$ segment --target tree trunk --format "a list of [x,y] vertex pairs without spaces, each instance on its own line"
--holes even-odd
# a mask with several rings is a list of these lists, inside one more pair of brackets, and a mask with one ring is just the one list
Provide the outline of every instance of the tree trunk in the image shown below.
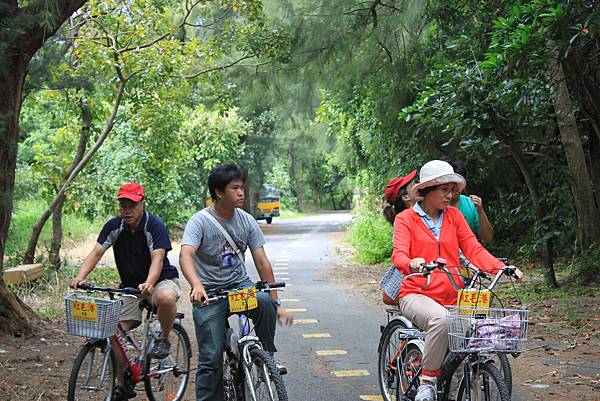
[[588,172],[584,151],[576,120],[574,115],[574,111],[566,81],[562,64],[559,59],[559,53],[556,49],[551,55],[549,66],[549,81],[554,90],[554,108],[557,115],[560,137],[564,150],[569,170],[573,181],[571,186],[574,204],[577,213],[579,241],[582,250],[588,249],[593,243],[600,243],[600,211],[595,204],[591,178]]
[[[3,2],[2,21],[0,65],[0,137],[0,332],[17,334],[31,332],[35,318],[34,312],[8,290],[2,277],[5,249],[11,217],[19,133],[19,119],[22,100],[23,87],[29,62],[45,41],[55,33],[67,18],[83,5],[86,0],[58,0],[52,9],[57,13],[48,17],[47,9],[38,4],[19,7],[19,2]],[[17,24],[25,18],[39,18],[39,13],[46,13],[45,21],[52,20],[53,26],[32,25],[23,29]]]
[[58,271],[60,269],[61,265],[60,251],[62,242],[63,235],[62,224],[63,206],[66,198],[63,194],[57,205],[53,211],[52,215],[53,219],[53,232],[49,255],[50,263],[53,268]]
[[295,185],[295,192],[296,194],[298,211],[303,212],[305,211],[304,190],[304,180],[302,179],[302,175],[299,170],[297,152],[296,146],[293,142],[290,146],[291,166],[291,175]]
[[11,217],[17,154],[17,150],[19,135],[19,117],[21,105],[21,95],[26,74],[28,59],[20,58],[9,59],[5,57],[3,61],[4,69],[9,73],[0,75],[0,117],[0,130],[1,134],[0,139],[0,332],[18,335],[32,332],[35,319],[35,313],[11,292],[8,289],[2,277],[5,249]]
[[595,134],[590,134],[589,145],[589,154],[593,187],[595,190],[595,196],[596,206],[600,206],[600,132],[595,132]]
[[[538,186],[530,167],[522,153],[520,146],[505,135],[499,130],[495,130],[495,134],[501,142],[510,147],[511,151],[511,155],[517,164],[524,179],[534,205],[534,209],[538,227],[540,238],[544,238],[547,230],[543,222],[547,215],[547,211],[542,198],[539,192]],[[553,264],[554,260],[554,252],[553,239],[550,237],[544,241],[544,246],[542,251],[542,255],[544,268],[544,281],[546,285],[553,287],[558,287]]]
[[319,210],[320,206],[320,197],[318,173],[319,169],[318,167],[318,163],[315,159],[313,162],[313,168],[311,180],[312,191],[313,203],[315,210]]
[[37,315],[33,312],[31,308],[24,303],[8,289],[1,275],[0,276],[0,332],[19,336],[25,334],[30,334],[33,330],[38,319]]

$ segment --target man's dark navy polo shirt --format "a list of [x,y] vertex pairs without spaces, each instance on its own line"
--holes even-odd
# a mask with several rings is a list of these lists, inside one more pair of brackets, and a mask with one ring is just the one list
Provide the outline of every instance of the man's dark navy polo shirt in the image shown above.
[[178,277],[177,269],[171,265],[166,255],[172,248],[167,229],[163,222],[156,216],[144,210],[144,215],[136,232],[132,232],[122,217],[116,217],[110,220],[105,224],[98,237],[97,241],[104,249],[113,248],[116,263],[121,279],[121,285],[125,287],[132,287],[136,288],[147,279],[151,262],[151,252],[156,249],[165,249],[163,268],[158,281]]

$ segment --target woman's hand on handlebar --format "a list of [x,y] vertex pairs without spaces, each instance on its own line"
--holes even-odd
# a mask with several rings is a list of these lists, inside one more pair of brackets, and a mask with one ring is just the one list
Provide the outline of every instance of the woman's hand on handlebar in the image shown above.
[[208,297],[205,290],[203,286],[195,286],[197,287],[193,287],[190,293],[190,299],[192,303],[198,305],[202,306],[208,304]]
[[524,274],[521,270],[514,266],[508,266],[506,267],[511,268],[511,276],[515,277],[517,281],[521,281],[524,275]]
[[422,265],[425,264],[425,259],[421,258],[413,258],[409,263],[409,268],[414,272],[421,272],[422,270]]

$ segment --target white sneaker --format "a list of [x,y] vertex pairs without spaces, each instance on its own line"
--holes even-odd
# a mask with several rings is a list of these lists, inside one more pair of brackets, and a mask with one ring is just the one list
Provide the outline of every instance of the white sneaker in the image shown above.
[[422,384],[418,387],[416,396],[414,400],[415,401],[436,401],[437,397],[436,388],[436,386],[431,384]]

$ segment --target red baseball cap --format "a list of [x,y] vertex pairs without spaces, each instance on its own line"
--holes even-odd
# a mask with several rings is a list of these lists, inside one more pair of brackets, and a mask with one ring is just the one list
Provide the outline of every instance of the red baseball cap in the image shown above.
[[140,202],[144,197],[144,189],[140,184],[136,183],[124,183],[120,188],[118,192],[117,199],[128,199],[134,202]]
[[417,172],[418,171],[414,170],[407,175],[395,178],[389,181],[385,189],[385,198],[387,202],[393,205],[397,202],[398,193],[401,188],[409,183],[416,177]]

